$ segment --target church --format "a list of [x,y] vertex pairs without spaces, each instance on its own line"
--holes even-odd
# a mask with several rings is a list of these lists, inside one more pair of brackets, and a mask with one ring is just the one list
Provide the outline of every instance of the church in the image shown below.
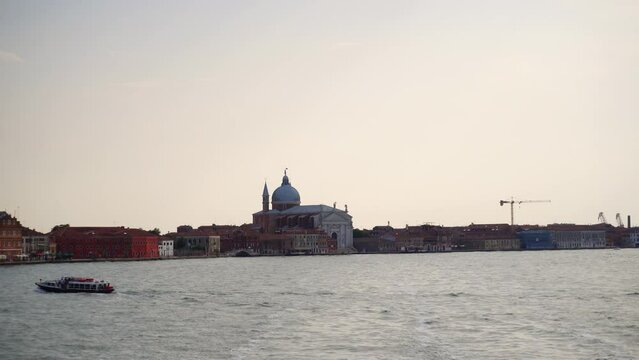
[[273,208],[269,208],[269,191],[265,182],[262,197],[262,210],[253,214],[253,226],[262,232],[269,233],[310,230],[315,231],[319,230],[323,231],[333,239],[337,240],[338,252],[350,252],[353,248],[353,234],[352,217],[348,213],[348,209],[342,210],[335,206],[317,205],[301,205],[299,192],[292,186],[285,170],[281,185],[273,193],[271,204]]

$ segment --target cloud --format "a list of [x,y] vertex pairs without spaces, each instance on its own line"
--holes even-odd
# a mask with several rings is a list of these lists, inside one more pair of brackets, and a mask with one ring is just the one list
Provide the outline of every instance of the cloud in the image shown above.
[[25,61],[18,55],[14,53],[0,50],[0,63],[21,63]]

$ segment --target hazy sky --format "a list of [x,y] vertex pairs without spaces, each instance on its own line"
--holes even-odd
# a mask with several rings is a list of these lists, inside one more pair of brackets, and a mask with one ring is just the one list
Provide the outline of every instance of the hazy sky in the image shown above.
[[214,1],[165,3],[158,1],[0,1],[0,210],[16,211],[23,224],[46,232],[55,224],[125,226],[171,230],[181,224],[240,224],[251,221],[251,213],[261,210],[261,191],[266,178],[271,192],[280,184],[283,169],[288,167],[292,185],[300,191],[302,204],[348,204],[356,228],[390,223],[394,226],[432,222],[446,225],[509,222],[509,208],[498,206],[499,199],[551,199],[552,204],[526,204],[516,208],[516,222],[543,224],[557,222],[595,223],[601,210],[612,223],[617,212],[639,218],[639,1],[292,1]]

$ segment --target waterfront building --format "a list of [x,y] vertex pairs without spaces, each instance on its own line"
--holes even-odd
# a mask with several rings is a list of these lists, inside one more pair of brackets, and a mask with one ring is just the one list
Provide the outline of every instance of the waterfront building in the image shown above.
[[639,247],[639,228],[636,228],[632,229],[628,229],[630,230],[628,234],[629,245],[633,247]]
[[55,253],[55,250],[52,254],[50,251],[50,246],[48,236],[32,229],[24,227],[22,229],[22,248],[23,254],[28,254],[30,258],[35,259],[46,259],[50,257],[50,255]]
[[574,249],[597,248],[602,248],[606,247],[606,231],[553,231],[552,238],[556,248],[561,249]]
[[173,257],[174,255],[174,240],[168,237],[164,236],[162,236],[159,240],[159,256],[160,258],[164,258]]
[[[268,234],[270,233],[260,233],[249,229],[251,241],[254,244],[253,249],[253,253],[261,255],[288,255],[294,253],[294,239],[290,234],[280,233]],[[237,254],[237,250],[236,252],[231,252],[231,254]]]
[[514,237],[510,237],[508,238],[493,238],[484,240],[484,249],[487,251],[500,251],[517,250],[521,250],[521,242],[518,238]]
[[517,250],[521,249],[521,242],[511,225],[507,224],[471,224],[470,226],[454,228],[454,249],[458,251],[502,251]]
[[189,229],[183,226],[177,229],[182,231],[180,232],[167,234],[168,237],[174,240],[174,245],[173,247],[175,256],[220,256],[220,236],[204,230],[199,229],[187,231]]
[[303,254],[307,255],[328,254],[334,254],[337,250],[337,240],[330,238],[327,234],[322,231],[305,231],[301,232],[293,232],[285,235],[289,235],[293,240],[292,247],[288,254]]
[[359,253],[392,253],[397,252],[395,241],[391,241],[383,238],[367,237],[355,237],[353,241],[354,241],[354,246]]
[[387,226],[375,226],[371,231],[370,236],[374,238],[379,238],[391,242],[397,241],[398,231],[388,224]]
[[397,237],[395,243],[397,252],[444,252],[452,250],[452,233],[448,230],[440,226],[427,225],[415,226],[410,226],[406,225],[406,228],[397,231]]
[[530,250],[539,250],[554,249],[555,246],[552,240],[552,232],[548,230],[523,230],[525,231],[518,232],[517,235],[521,241],[523,249]]
[[12,261],[17,259],[22,253],[22,227],[19,221],[14,217],[4,211],[0,211],[0,261]]
[[[219,253],[223,256],[245,256],[268,255],[331,254],[336,253],[337,241],[331,238],[323,231],[315,229],[285,229],[275,232],[263,232],[250,223],[239,226],[215,225],[201,226],[189,233],[210,234],[215,234],[219,239],[220,248]],[[178,232],[176,236],[183,235]],[[183,226],[184,230],[189,229]]]
[[347,210],[337,209],[335,203],[332,207],[324,205],[301,205],[299,192],[291,184],[285,170],[281,185],[274,191],[271,203],[273,208],[269,208],[269,191],[265,182],[262,194],[262,210],[253,214],[253,227],[263,233],[273,233],[302,230],[321,230],[337,242],[338,252],[349,252],[354,251],[353,244],[353,234],[352,217]]
[[221,254],[225,256],[243,256],[266,255],[285,255],[291,253],[293,246],[293,240],[291,236],[282,232],[274,233],[262,233],[255,229],[252,225],[245,224],[240,226],[231,226],[225,225],[221,226],[213,225],[210,227],[200,227],[197,229],[208,229],[220,236],[220,242]]
[[[552,240],[555,248],[562,249],[576,249],[599,248],[605,248],[607,245],[607,237],[621,238],[614,227],[606,227],[607,224],[586,225],[568,224],[551,224],[546,227],[552,233]],[[614,240],[615,243],[621,240]]]
[[[240,253],[251,255],[258,255],[263,244],[260,243],[258,236],[259,232],[250,225],[245,224],[241,226],[232,226],[216,227],[216,234],[220,234],[221,247],[221,254],[228,256],[234,256]],[[265,239],[268,248],[267,253],[277,252],[281,245],[278,242],[277,236],[271,238]]]
[[55,227],[49,235],[49,240],[56,243],[57,249],[60,253],[69,254],[72,258],[81,259],[106,258],[157,258],[159,254],[158,242],[159,238],[156,234],[139,229],[133,229],[122,227],[73,227],[65,225]]
[[384,226],[376,226],[369,230],[356,230],[354,238],[354,247],[361,253],[384,253],[407,252],[447,252],[453,250],[453,231],[449,228],[427,224],[418,226],[408,226],[396,229],[388,225]]
[[[219,225],[213,224],[211,225],[204,225],[197,228],[198,231],[203,234],[219,236],[220,238],[219,253],[224,254],[228,252],[233,248],[232,244],[234,235],[233,234],[242,227],[234,225]],[[183,233],[194,231],[192,227],[187,225],[183,225],[178,228],[178,234]]]

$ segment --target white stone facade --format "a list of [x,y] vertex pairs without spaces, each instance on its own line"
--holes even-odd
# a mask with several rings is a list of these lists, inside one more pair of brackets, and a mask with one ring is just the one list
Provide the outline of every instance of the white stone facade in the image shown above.
[[161,258],[172,257],[174,256],[174,244],[173,240],[167,240],[161,239],[159,243],[159,255]]
[[606,248],[606,242],[605,231],[553,231],[553,241],[558,249],[576,249],[599,248]]
[[353,233],[352,216],[343,210],[324,205],[303,205],[288,209],[279,213],[284,216],[308,215],[312,217],[313,221],[314,227],[323,231],[330,237],[337,240],[337,249],[341,252],[348,252],[353,250]]
[[49,252],[49,241],[47,235],[30,235],[28,236],[23,236],[22,239],[23,239],[22,248],[23,254],[27,254],[41,252]]
[[337,240],[337,246],[339,250],[345,250],[353,248],[353,230],[352,221],[348,215],[342,212],[344,214],[338,213],[334,213],[330,214],[323,219],[320,219],[320,223],[319,227],[332,238]]

